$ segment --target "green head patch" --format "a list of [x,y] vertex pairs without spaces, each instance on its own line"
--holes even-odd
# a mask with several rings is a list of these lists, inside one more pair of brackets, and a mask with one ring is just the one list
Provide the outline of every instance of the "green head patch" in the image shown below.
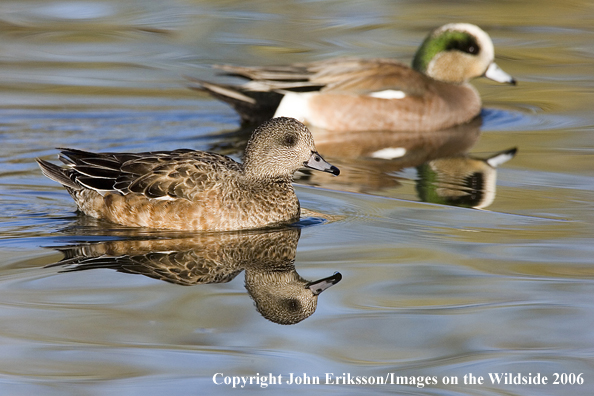
[[455,50],[477,56],[480,51],[480,47],[475,36],[467,32],[452,30],[445,30],[437,34],[433,33],[426,38],[415,55],[412,65],[413,69],[425,73],[431,60],[440,52]]

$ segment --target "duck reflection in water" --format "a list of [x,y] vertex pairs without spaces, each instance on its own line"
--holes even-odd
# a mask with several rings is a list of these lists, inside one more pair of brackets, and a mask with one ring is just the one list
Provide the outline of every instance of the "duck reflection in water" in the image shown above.
[[297,273],[294,263],[300,232],[300,228],[284,228],[271,230],[198,234],[188,238],[164,239],[133,239],[80,244],[55,248],[64,254],[64,259],[50,266],[62,266],[66,268],[60,272],[67,272],[106,268],[129,274],[138,274],[184,286],[201,284],[229,282],[245,270],[245,286],[257,309],[266,319],[279,324],[295,324],[312,315],[316,311],[318,297],[320,293],[341,280],[342,276],[338,272],[328,277],[314,281],[307,281]]
[[311,128],[311,132],[315,137],[317,147],[322,147],[326,156],[332,159],[341,169],[341,180],[333,180],[307,171],[296,174],[295,179],[301,182],[330,188],[355,192],[374,193],[400,186],[402,179],[395,175],[407,168],[413,168],[434,159],[458,155],[466,152],[479,140],[482,117],[476,117],[471,122],[428,134],[424,132],[386,131],[346,132],[339,135],[328,131]]
[[342,133],[340,141],[336,140],[336,135],[311,128],[318,146],[341,170],[341,179],[333,179],[309,172],[302,175],[300,181],[329,188],[382,195],[394,194],[388,189],[397,187],[411,180],[398,176],[405,168],[417,168],[416,190],[421,201],[482,209],[492,204],[495,198],[497,167],[515,156],[518,149],[514,148],[499,152],[485,159],[477,158],[467,153],[480,138],[481,117],[477,117],[472,122],[430,134],[414,132],[364,132]]
[[460,155],[432,160],[418,167],[418,178],[416,186],[419,196],[422,201],[441,204],[482,209],[490,206],[495,199],[497,166],[513,158],[517,151],[516,147],[493,155],[485,159],[481,159],[466,155]]

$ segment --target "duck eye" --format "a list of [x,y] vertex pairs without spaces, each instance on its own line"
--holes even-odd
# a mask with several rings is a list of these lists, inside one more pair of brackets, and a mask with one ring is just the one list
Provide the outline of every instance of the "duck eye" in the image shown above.
[[299,300],[290,298],[292,299],[286,299],[282,301],[282,305],[284,305],[285,309],[292,312],[296,312],[300,310],[301,310],[301,305],[299,301]]
[[465,37],[460,37],[451,41],[447,46],[446,50],[456,50],[470,54],[476,55],[480,52],[480,48],[477,43],[475,38],[471,36],[463,36]]
[[297,136],[296,136],[293,134],[287,134],[286,136],[285,134],[283,141],[283,145],[290,147],[294,146],[297,142]]

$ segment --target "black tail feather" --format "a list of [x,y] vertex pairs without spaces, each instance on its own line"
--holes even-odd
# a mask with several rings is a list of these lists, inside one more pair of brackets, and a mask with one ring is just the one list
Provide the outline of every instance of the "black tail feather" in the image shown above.
[[44,160],[36,159],[44,175],[52,180],[56,181],[64,186],[73,190],[79,190],[83,188],[71,178],[68,170]]
[[228,104],[240,115],[243,124],[259,124],[273,117],[284,94],[272,91],[253,91],[245,89],[239,86],[215,84],[192,78],[188,78],[195,84],[188,87],[195,90],[208,92],[211,96]]

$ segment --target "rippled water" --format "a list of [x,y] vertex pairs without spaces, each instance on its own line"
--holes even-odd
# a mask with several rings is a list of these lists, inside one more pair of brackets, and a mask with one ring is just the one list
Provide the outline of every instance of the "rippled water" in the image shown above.
[[[0,191],[3,210],[0,214],[0,395],[122,394],[137,395],[228,393],[231,387],[213,383],[215,373],[232,376],[305,374],[326,381],[326,375],[436,377],[437,385],[269,385],[268,390],[295,393],[310,391],[336,394],[387,393],[441,395],[591,395],[594,388],[593,152],[594,8],[590,2],[490,2],[346,1],[254,2],[97,0],[93,1],[7,1],[0,3]],[[315,60],[342,55],[395,57],[408,62],[425,34],[434,27],[453,20],[477,23],[493,36],[498,64],[520,82],[516,88],[479,80],[474,83],[484,99],[482,126],[472,125],[448,132],[446,155],[462,169],[482,169],[480,159],[517,146],[517,155],[494,171],[479,172],[473,183],[487,179],[496,189],[476,192],[451,175],[443,162],[422,163],[435,155],[420,149],[406,161],[363,160],[360,155],[369,138],[352,135],[338,138],[315,132],[319,151],[344,171],[339,178],[305,174],[298,177],[297,192],[303,206],[313,212],[293,228],[227,235],[193,235],[130,229],[93,221],[77,214],[67,193],[40,173],[34,158],[55,159],[57,146],[123,151],[166,150],[184,147],[220,151],[238,158],[250,132],[238,130],[240,120],[227,106],[186,88],[184,75],[226,82],[208,67],[215,63],[263,65]],[[488,373],[539,374],[553,381],[555,374],[582,375],[582,385],[492,385]],[[297,301],[283,284],[301,286],[339,271],[343,279],[315,299],[308,295]],[[273,322],[288,311],[297,312],[299,323],[285,327]],[[484,376],[485,384],[464,385],[464,375]],[[261,392],[260,385],[247,385],[242,392]],[[459,384],[444,384],[443,377],[458,377]],[[463,199],[454,199],[452,193],[469,192]]]

